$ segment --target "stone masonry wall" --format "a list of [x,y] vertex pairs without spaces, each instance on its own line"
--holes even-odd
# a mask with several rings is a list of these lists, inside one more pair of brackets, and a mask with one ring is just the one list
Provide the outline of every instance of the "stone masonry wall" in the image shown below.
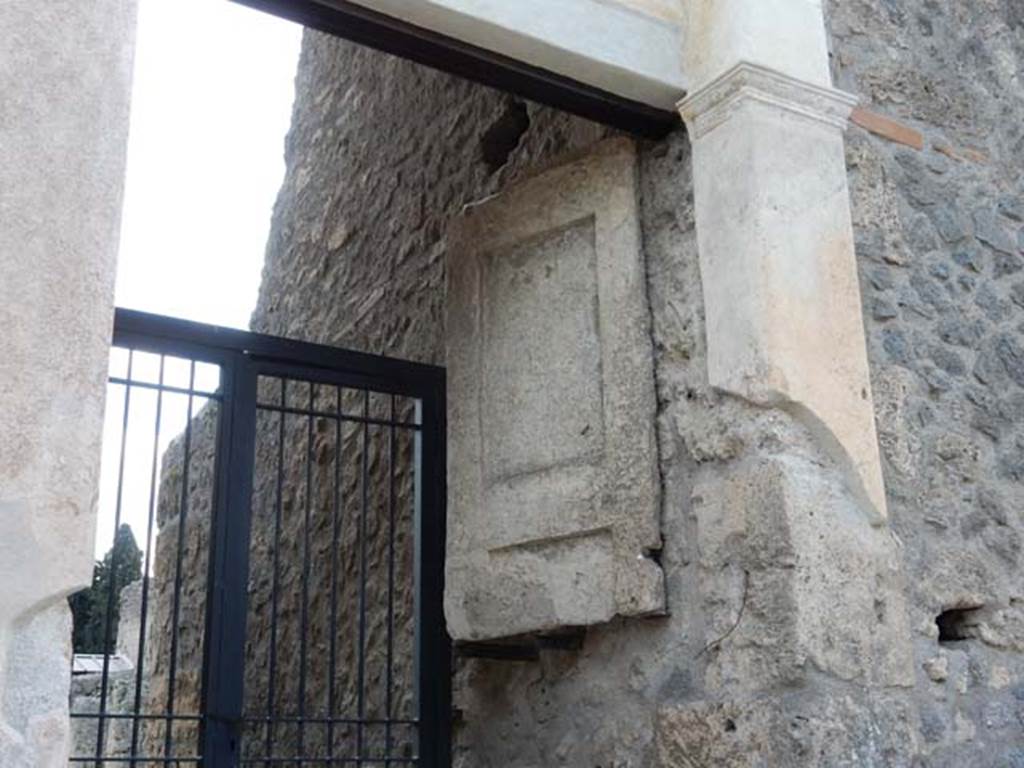
[[[1024,509],[1024,308],[1021,83],[1024,14],[1014,0],[945,4],[922,0],[834,2],[828,5],[837,86],[862,95],[866,106],[922,130],[926,146],[919,152],[855,128],[848,133],[848,158],[865,318],[892,528],[870,528],[844,489],[841,474],[807,432],[785,413],[721,396],[707,386],[700,277],[694,229],[689,146],[682,128],[662,142],[640,144],[641,210],[656,369],[665,571],[670,614],[662,618],[614,622],[588,631],[581,651],[546,651],[538,663],[459,660],[456,681],[456,765],[465,768],[708,766],[1024,766],[1024,590],[1019,561]],[[604,128],[309,31],[300,63],[286,177],[276,208],[253,330],[442,364],[445,230],[461,207],[609,134]]]
[[[382,721],[387,711],[388,621],[392,625],[391,714],[396,719],[412,719],[413,578],[411,430],[396,429],[392,443],[389,429],[346,423],[336,432],[333,421],[291,414],[285,417],[262,409],[257,414],[246,633],[243,757],[326,756],[329,739],[337,756],[355,755],[357,738],[363,738],[367,754],[382,755],[388,731],[377,725],[361,733],[344,723],[327,728],[320,719],[330,714],[331,620],[335,622],[334,716],[352,718],[358,711],[360,587],[366,583],[366,639],[363,670],[366,718]],[[158,524],[146,641],[144,714],[172,711],[190,716],[200,712],[201,680],[218,407],[207,404],[192,421],[186,491],[183,436],[178,436],[164,455],[157,515]],[[156,757],[198,754],[198,727],[192,719],[173,724],[169,735],[164,721],[153,719],[140,725],[141,754]],[[390,731],[393,756],[409,755],[412,749],[411,729],[400,725]],[[293,409],[308,407],[308,387],[292,382],[287,389],[286,406]],[[259,403],[280,404],[280,383],[263,379],[258,390]],[[334,410],[336,390],[317,387],[313,406],[320,411]],[[359,413],[362,399],[349,390],[341,403],[345,413]],[[363,437],[368,443],[366,510],[362,508]],[[370,416],[381,419],[388,404],[371,397]],[[411,414],[397,402],[395,418],[411,422]],[[300,715],[318,720],[300,730],[293,721]],[[281,719],[271,730],[262,720],[265,715]],[[386,598],[389,579],[396,585],[393,601]],[[341,493],[335,506],[335,476]],[[332,616],[331,591],[337,594]],[[393,455],[394,483],[390,483]]]
[[[921,152],[855,129],[848,134],[847,151],[870,358],[893,530],[902,542],[908,606],[915,651],[915,679],[921,759],[928,766],[1024,766],[1024,578],[1020,551],[1024,529],[1024,40],[1024,5],[1016,0],[844,2],[828,2],[836,85],[861,96],[863,106],[898,120],[924,134]],[[948,640],[940,639],[936,618],[945,611],[963,611],[946,615]]]
[[[143,587],[148,605],[144,657],[140,660],[145,687],[140,711],[146,714],[175,714],[195,717],[200,711],[210,520],[215,473],[215,453],[218,407],[212,404],[196,409],[189,436],[189,458],[187,475],[184,460],[185,435],[180,435],[171,442],[163,457],[156,515],[157,534],[151,562],[152,576]],[[198,725],[194,720],[166,721],[148,718],[139,724],[137,737],[140,754],[151,757],[199,755]],[[127,699],[121,711],[130,712],[135,703],[133,697]],[[170,687],[172,665],[174,669],[173,704]],[[187,478],[187,491],[182,491]]]

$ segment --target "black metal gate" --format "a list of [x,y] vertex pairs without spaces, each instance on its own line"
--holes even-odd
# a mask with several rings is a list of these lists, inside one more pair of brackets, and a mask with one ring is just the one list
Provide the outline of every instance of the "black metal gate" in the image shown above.
[[[77,654],[72,704],[75,764],[179,766],[415,766],[445,768],[450,764],[450,647],[442,614],[445,491],[444,372],[439,368],[128,311],[117,310],[109,390],[105,461],[111,477],[103,502],[113,520],[112,541],[127,540],[126,522],[143,536],[133,565],[125,547],[113,546],[93,612],[101,617],[93,655]],[[131,567],[142,578],[122,591]]]

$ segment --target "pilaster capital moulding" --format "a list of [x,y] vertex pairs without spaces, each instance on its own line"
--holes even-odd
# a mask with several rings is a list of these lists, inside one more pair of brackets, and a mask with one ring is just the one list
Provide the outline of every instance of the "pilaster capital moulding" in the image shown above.
[[845,130],[849,116],[859,100],[856,96],[843,91],[806,82],[765,67],[745,62],[741,62],[677,103],[677,107],[688,127],[692,140],[697,140],[725,122],[742,106],[754,102]]

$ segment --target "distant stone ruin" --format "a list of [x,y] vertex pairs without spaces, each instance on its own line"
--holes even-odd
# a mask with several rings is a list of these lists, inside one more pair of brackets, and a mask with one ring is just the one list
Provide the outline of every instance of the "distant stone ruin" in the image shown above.
[[[116,652],[106,659],[103,654],[74,654],[70,695],[70,710],[74,713],[97,713],[101,710],[105,664],[107,668],[107,697],[105,708],[108,713],[130,713],[134,705],[138,645],[141,622],[141,600],[143,583],[141,579],[124,586],[119,596],[119,620],[116,630]],[[126,757],[131,755],[132,721],[125,719],[115,718],[107,721],[104,737],[104,754],[110,757]],[[95,753],[99,724],[97,719],[73,717],[71,755],[87,755]],[[71,762],[73,768],[81,763]]]

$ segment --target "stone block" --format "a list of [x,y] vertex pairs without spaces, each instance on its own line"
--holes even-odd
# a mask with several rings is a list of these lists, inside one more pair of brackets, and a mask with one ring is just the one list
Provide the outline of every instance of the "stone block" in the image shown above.
[[133,666],[138,665],[138,647],[141,630],[141,613],[143,586],[144,582],[141,578],[123,587],[120,593],[116,644],[117,652],[121,655],[130,660]]
[[765,768],[772,766],[831,768],[868,766],[907,767],[916,764],[913,757],[917,747],[912,709],[903,697],[875,694],[857,689],[825,696],[815,692],[793,693],[779,697],[697,702],[684,706],[663,708],[657,715],[655,734],[657,768],[709,768],[723,766],[734,768]]
[[914,679],[905,606],[898,571],[899,553],[889,531],[869,525],[839,477],[822,473],[818,464],[793,457],[774,457],[747,462],[735,468],[724,483],[713,477],[697,486],[694,497],[701,571],[701,591],[709,620],[705,649],[709,662],[707,681],[720,689],[751,691],[801,683],[816,669],[839,679],[868,685],[910,686]]
[[647,554],[660,547],[659,496],[654,435],[655,404],[648,313],[638,221],[635,148],[629,140],[614,140],[597,145],[588,155],[537,176],[467,210],[453,225],[448,256],[447,359],[449,374],[449,523],[446,608],[451,633],[458,639],[483,639],[604,622],[615,616],[657,613],[664,609],[662,573]]

